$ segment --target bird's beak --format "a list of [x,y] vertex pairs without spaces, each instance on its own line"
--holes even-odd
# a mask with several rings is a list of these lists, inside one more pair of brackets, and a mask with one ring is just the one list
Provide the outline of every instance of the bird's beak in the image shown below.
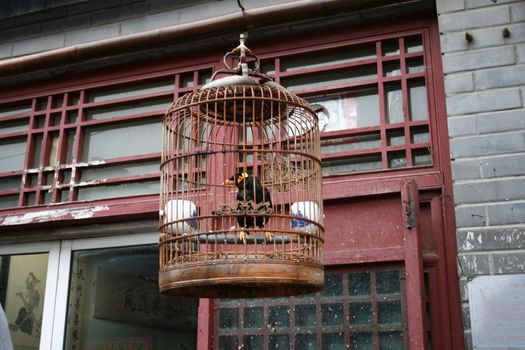
[[235,185],[235,182],[232,180],[228,179],[224,181],[223,184],[224,185]]

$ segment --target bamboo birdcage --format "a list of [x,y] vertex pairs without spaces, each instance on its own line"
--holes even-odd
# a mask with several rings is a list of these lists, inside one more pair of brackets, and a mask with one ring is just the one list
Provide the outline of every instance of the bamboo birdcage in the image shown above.
[[[218,297],[257,297],[293,295],[320,291],[324,282],[322,259],[323,235],[323,208],[321,183],[320,142],[317,116],[309,104],[259,72],[259,61],[246,47],[241,35],[241,44],[224,58],[227,69],[215,73],[229,76],[214,80],[195,92],[184,95],[170,106],[163,120],[163,146],[161,170],[160,229],[160,260],[159,283],[161,292],[177,296]],[[271,198],[253,198],[249,194],[257,193],[254,177],[258,178],[262,187],[268,190]],[[252,188],[246,188],[248,181],[239,182],[239,187],[224,184],[227,179],[242,180],[252,178]],[[230,56],[236,56],[239,64],[236,69],[229,68],[226,59]]]

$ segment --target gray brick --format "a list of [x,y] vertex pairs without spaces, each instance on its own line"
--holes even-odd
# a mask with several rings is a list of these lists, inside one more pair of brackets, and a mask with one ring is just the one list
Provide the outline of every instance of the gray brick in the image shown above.
[[468,287],[467,282],[468,284],[469,279],[468,279],[464,277],[460,278],[460,289],[461,301],[463,302],[468,301]]
[[45,51],[62,47],[64,46],[64,34],[60,33],[61,34],[57,34],[16,42],[13,45],[13,55],[16,56]]
[[472,179],[478,179],[481,177],[480,170],[480,160],[456,160],[451,162],[452,172],[452,176],[455,181],[459,180]]
[[470,276],[490,274],[490,268],[489,255],[481,253],[482,254],[460,254],[458,258],[459,270],[461,276]]
[[497,3],[494,2],[494,0],[465,0],[466,7],[469,8],[475,8],[486,7],[490,6],[493,7],[498,5],[511,3],[516,2],[522,0],[497,0]]
[[116,8],[107,9],[90,14],[92,25],[96,26],[97,25],[112,23],[116,23],[123,20],[140,17],[148,13],[149,9],[149,3],[138,3],[130,5],[123,6]]
[[[179,9],[185,7],[192,6],[201,3],[207,2],[207,0],[179,0],[175,1],[171,0],[149,0],[148,3],[150,7],[152,13],[156,13],[168,10]],[[244,1],[244,3],[246,9],[246,4]]]
[[495,253],[493,257],[493,261],[494,267],[495,272],[499,274],[514,273],[525,273],[525,251],[520,252],[516,252],[508,253],[510,252],[502,253]]
[[67,11],[68,15],[84,14],[107,8],[116,7],[120,5],[121,1],[119,0],[89,0],[91,1],[86,1],[78,4],[67,7]]
[[501,201],[525,199],[525,178],[512,178],[514,179],[495,180],[479,182],[455,184],[454,187],[454,195],[456,204],[478,204],[490,202]]
[[3,45],[0,45],[0,59],[11,57],[13,52],[13,44],[7,44]]
[[497,157],[486,158],[481,161],[482,173],[485,178],[508,176],[514,176],[521,175],[525,174],[525,154],[520,154],[516,155],[512,155]]
[[521,129],[525,129],[525,109],[515,109],[513,110],[501,111],[489,113],[478,115],[478,130],[480,134],[487,133],[516,130]]
[[121,34],[123,35],[135,33],[176,25],[180,23],[180,14],[179,10],[175,10],[153,15],[134,19],[126,20],[121,23]]
[[517,52],[519,59],[519,63],[525,63],[525,44],[521,44],[523,45],[517,45],[516,50],[517,48]]
[[525,223],[525,203],[509,203],[507,204],[493,205],[488,207],[488,213],[490,225],[505,225],[518,224]]
[[436,1],[436,5],[437,13],[440,14],[461,10],[465,9],[464,1],[462,0],[438,0]]
[[522,106],[520,89],[509,89],[507,90],[499,90],[475,93],[450,96],[447,99],[447,108],[449,116],[502,110],[517,108],[521,108]]
[[216,17],[232,13],[239,13],[239,8],[236,2],[232,1],[221,1],[219,2],[211,2],[204,4],[184,8],[180,9],[181,16],[180,19],[182,23],[193,22]]
[[476,90],[486,90],[486,89],[503,87],[520,86],[525,84],[525,65],[517,65],[515,66],[502,67],[493,69],[482,70],[475,72]]
[[512,250],[525,248],[525,227],[503,228],[488,227],[486,228],[480,228],[465,230],[458,230],[457,235],[457,239],[458,249],[461,251],[470,251],[474,252],[479,251],[508,250]]
[[[485,206],[459,206],[455,208],[456,218],[456,225],[458,228],[467,227],[475,227],[486,226],[487,222],[485,215]],[[462,251],[469,250],[468,246],[462,246]]]
[[449,32],[491,26],[502,24],[510,23],[510,12],[508,6],[499,6],[497,7],[483,8],[483,9],[467,11],[463,11],[450,14],[443,14],[438,18],[439,22],[439,27],[441,32]]
[[520,2],[520,3],[512,5],[510,9],[511,11],[511,18],[513,22],[524,22],[525,20],[525,4],[524,2]]
[[472,135],[477,133],[476,116],[472,115],[471,116],[459,117],[454,117],[448,118],[448,122],[449,136],[451,137],[468,135]]
[[109,25],[98,26],[66,33],[65,36],[65,45],[68,46],[72,45],[100,40],[118,36],[120,29],[120,24],[107,24]]
[[471,329],[470,310],[468,306],[469,305],[463,305],[462,308],[463,321],[463,325],[464,329]]
[[484,68],[503,66],[514,64],[516,60],[515,55],[514,47],[507,46],[509,47],[501,47],[456,53],[446,54],[443,58],[444,69],[445,73],[460,72],[470,70],[476,70]]
[[470,92],[474,90],[473,74],[469,72],[464,74],[450,74],[445,77],[445,88],[447,93],[449,94],[463,92]]
[[[458,51],[477,49],[522,42],[525,40],[525,24],[517,24],[513,25],[492,27],[469,31],[469,32],[473,37],[473,41],[469,43],[465,39],[465,32],[460,32],[452,33],[441,36],[441,47],[443,53]],[[510,38],[504,38],[502,34],[503,27],[507,27],[511,33]]]
[[49,21],[42,23],[41,27],[41,31],[42,35],[62,32],[75,30],[88,27],[91,25],[91,17],[88,13],[87,15],[68,16],[55,20]]
[[40,23],[35,23],[37,24],[33,24],[20,27],[12,28],[13,29],[2,30],[0,38],[0,43],[7,43],[9,42],[23,40],[32,38],[40,36]]

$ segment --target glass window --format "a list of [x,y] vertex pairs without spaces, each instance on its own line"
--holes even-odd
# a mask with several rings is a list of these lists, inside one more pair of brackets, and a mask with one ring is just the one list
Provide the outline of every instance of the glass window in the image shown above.
[[38,254],[0,256],[0,301],[6,314],[13,343],[14,349],[39,349],[43,318],[44,299],[49,253],[40,253]]
[[198,299],[176,298],[159,294],[158,285],[158,246],[137,246],[105,249],[74,251],[73,258],[67,318],[65,348],[70,349],[192,349],[196,348],[197,330],[197,319]]
[[0,140],[0,173],[9,171],[20,170],[24,168],[24,164],[26,149],[26,139],[15,139],[13,140]]
[[[325,288],[320,293],[284,298],[252,299],[221,299],[216,302],[215,315],[218,338],[216,342],[219,349],[229,349],[228,346],[256,349],[368,349],[372,350],[383,349],[399,350],[407,349],[406,310],[402,276],[403,270],[378,270],[344,273],[325,273]],[[269,348],[262,345],[268,344]]]

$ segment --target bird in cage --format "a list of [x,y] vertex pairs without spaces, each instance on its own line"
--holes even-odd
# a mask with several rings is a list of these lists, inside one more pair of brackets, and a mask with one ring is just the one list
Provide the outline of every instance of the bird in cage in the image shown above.
[[[241,230],[239,234],[241,240],[246,244],[248,235],[247,228],[262,228],[269,222],[269,215],[249,215],[252,214],[260,214],[271,213],[272,209],[271,195],[269,190],[262,186],[260,179],[257,177],[243,172],[235,175],[226,180],[223,184],[230,185],[235,185],[238,189],[236,197],[236,201],[232,207],[238,211],[240,215],[237,216],[237,222]],[[273,235],[270,231],[265,231],[265,237],[269,240],[273,239]]]

